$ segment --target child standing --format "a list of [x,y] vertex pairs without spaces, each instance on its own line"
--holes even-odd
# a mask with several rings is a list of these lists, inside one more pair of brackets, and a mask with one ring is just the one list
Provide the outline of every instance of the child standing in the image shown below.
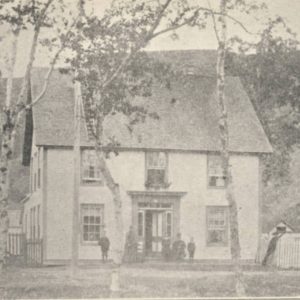
[[107,236],[106,237],[106,232],[104,231],[102,236],[99,240],[99,245],[101,248],[102,256],[102,260],[103,262],[107,261],[108,257],[108,253],[110,245],[110,242]]
[[192,238],[191,236],[190,241],[187,246],[188,254],[189,252],[189,259],[192,260],[194,259],[194,252],[195,254],[196,245],[195,245],[193,237]]

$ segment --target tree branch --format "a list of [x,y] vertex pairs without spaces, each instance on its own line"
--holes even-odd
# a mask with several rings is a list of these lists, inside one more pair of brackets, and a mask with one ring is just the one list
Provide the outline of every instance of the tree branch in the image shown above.
[[[215,14],[212,13],[211,15],[213,23],[213,26],[215,33],[216,38],[218,42],[218,44],[221,42],[220,39],[217,27],[216,19],[215,18]],[[212,10],[212,8],[209,0],[207,0],[208,5],[211,10]]]
[[63,41],[59,49],[56,53],[51,62],[47,74],[46,74],[44,83],[43,88],[39,95],[29,104],[27,104],[25,108],[28,110],[29,109],[35,105],[36,103],[40,101],[45,94],[46,91],[48,87],[50,78],[54,69],[54,67],[60,55],[65,48],[65,46],[68,40],[67,36],[68,36],[72,29],[75,25],[76,24],[79,17],[77,17],[66,34],[66,36]]
[[[78,15],[72,24],[69,29],[59,49],[56,53],[51,63],[50,62],[50,67],[45,77],[45,80],[43,88],[39,95],[29,104],[25,105],[22,105],[23,96],[27,86],[29,89],[29,77],[32,67],[35,51],[36,45],[32,47],[30,55],[31,59],[27,66],[26,74],[24,78],[22,90],[19,96],[15,111],[15,116],[14,129],[12,133],[12,145],[14,145],[15,138],[16,132],[22,112],[26,109],[29,109],[34,106],[37,102],[41,100],[45,93],[48,87],[49,81],[55,65],[68,40],[67,37],[70,33],[72,29],[76,24],[78,20],[79,16]],[[37,43],[37,39],[38,35],[35,34],[35,39],[36,37],[35,43]]]
[[213,18],[214,19],[213,22],[216,23],[215,16],[216,15],[223,15],[239,25],[245,32],[252,35],[257,35],[254,33],[249,31],[245,25],[242,22],[228,14],[224,14],[221,12],[214,11],[212,8],[200,7],[195,11],[194,15],[182,23],[168,28],[162,30],[154,34],[153,33],[153,38],[165,33],[178,29],[182,27],[191,23],[195,18],[200,11],[203,11],[209,13]]
[[45,16],[46,12],[51,4],[54,0],[48,0],[44,7],[41,11],[40,15],[36,23],[35,28],[39,28],[37,29],[39,30],[45,18]]
[[102,88],[103,89],[104,89],[116,78],[131,59],[140,49],[144,47],[147,42],[153,38],[153,33],[157,28],[162,18],[164,13],[170,4],[172,0],[167,0],[163,6],[162,7],[159,13],[157,18],[143,40],[129,53],[128,53],[119,66],[112,74],[108,80],[103,83]]

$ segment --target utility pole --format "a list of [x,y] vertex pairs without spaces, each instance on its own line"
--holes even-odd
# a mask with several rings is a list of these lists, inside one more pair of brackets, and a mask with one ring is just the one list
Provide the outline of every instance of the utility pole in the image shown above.
[[73,176],[74,174],[73,200],[72,237],[72,257],[71,262],[72,274],[75,275],[78,265],[78,252],[79,242],[78,244],[79,236],[79,198],[80,176],[80,133],[81,115],[82,117],[81,110],[81,93],[80,86],[79,82],[76,82],[75,85],[74,121],[74,134],[73,163],[74,171]]

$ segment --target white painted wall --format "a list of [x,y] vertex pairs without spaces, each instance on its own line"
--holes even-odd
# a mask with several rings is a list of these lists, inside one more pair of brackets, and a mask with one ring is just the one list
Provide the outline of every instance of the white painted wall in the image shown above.
[[[207,158],[205,154],[170,152],[169,157],[169,165],[168,176],[171,183],[169,191],[182,191],[188,193],[181,199],[180,228],[183,239],[188,243],[190,235],[194,237],[197,247],[195,258],[200,259],[223,259],[230,258],[229,246],[225,247],[206,247],[206,205],[227,205],[224,190],[208,188],[207,179]],[[73,196],[73,154],[71,150],[49,148],[47,158],[48,169],[47,200],[47,241],[46,260],[68,259],[71,257],[72,202]],[[243,259],[255,259],[258,237],[258,200],[259,160],[257,156],[243,155],[235,155],[231,159],[235,189],[235,194],[239,210],[240,235]],[[120,183],[123,202],[123,211],[124,225],[127,231],[132,219],[131,200],[126,192],[131,190],[140,191],[145,190],[145,153],[141,151],[125,151],[110,159],[108,163],[115,180]],[[80,203],[102,203],[105,207],[105,222],[107,234],[110,238],[112,245],[111,257],[114,255],[114,241],[113,230],[114,224],[113,203],[107,187],[91,186],[80,186]],[[80,241],[79,255],[80,259],[100,259],[99,245],[83,245]]]
[[[32,181],[34,177],[33,174],[38,172],[38,165],[40,165],[41,173],[41,182],[40,188],[37,187],[35,191],[30,187],[29,191],[30,191],[29,201],[28,199],[24,204],[24,210],[22,224],[23,228],[23,232],[26,233],[26,236],[29,240],[30,236],[30,212],[31,208],[35,207],[37,212],[37,206],[40,205],[40,237],[43,238],[43,221],[42,217],[43,211],[42,190],[43,186],[43,166],[44,152],[43,148],[40,148],[39,161],[38,163],[38,148],[34,144],[34,138],[33,136],[32,156],[31,154],[32,162],[30,170],[31,175],[30,186]],[[27,225],[25,221],[27,215]],[[35,221],[37,222],[37,218]]]

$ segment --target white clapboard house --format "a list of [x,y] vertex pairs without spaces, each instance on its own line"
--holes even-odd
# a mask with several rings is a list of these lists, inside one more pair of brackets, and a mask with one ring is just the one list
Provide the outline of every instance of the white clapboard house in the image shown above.
[[[137,124],[132,134],[125,125],[125,116],[112,116],[106,119],[104,128],[106,136],[114,136],[120,143],[118,157],[112,154],[107,162],[114,178],[120,184],[123,207],[124,236],[132,224],[145,257],[160,257],[162,236],[168,235],[173,241],[179,231],[187,243],[192,236],[196,244],[195,259],[212,260],[230,260],[230,247],[228,213],[228,204],[225,198],[225,183],[219,157],[220,143],[219,138],[215,67],[216,55],[215,51],[172,51],[156,53],[158,58],[172,63],[183,70],[187,70],[184,82],[175,78],[170,90],[160,85],[154,85],[151,98],[137,100],[159,115],[159,120],[148,117],[144,123]],[[23,228],[28,240],[42,239],[42,259],[44,264],[69,263],[72,252],[72,223],[74,180],[73,154],[74,132],[74,121],[73,117],[75,92],[71,76],[57,71],[53,74],[46,94],[27,116],[25,154],[30,165],[30,195],[24,203]],[[260,158],[262,154],[272,152],[271,147],[250,101],[238,77],[227,76],[226,81],[226,98],[228,109],[230,140],[230,162],[232,166],[235,196],[238,206],[241,251],[242,259],[254,261],[261,231],[260,208],[261,165]],[[81,181],[79,189],[80,212],[78,246],[80,261],[100,260],[101,254],[97,241],[104,229],[111,241],[110,258],[115,254],[114,219],[112,198],[96,167],[92,142],[89,138],[84,120],[81,125]],[[45,70],[36,68],[33,72],[29,96],[34,97],[42,89]]]

